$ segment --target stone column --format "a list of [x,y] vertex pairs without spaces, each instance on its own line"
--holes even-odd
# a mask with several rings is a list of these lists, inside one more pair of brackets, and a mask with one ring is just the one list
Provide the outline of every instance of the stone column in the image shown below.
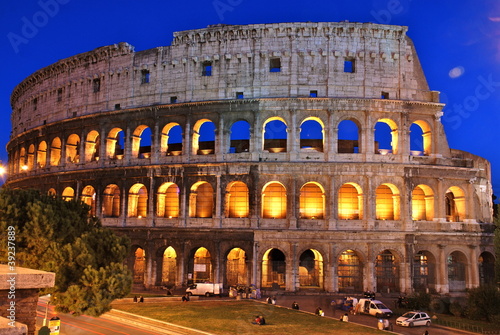
[[478,265],[479,267],[478,258],[479,258],[477,254],[477,245],[469,245],[469,258],[467,270],[467,277],[466,288],[469,289],[479,286],[480,282],[479,275],[479,270]]
[[444,245],[438,245],[439,248],[439,252],[437,260],[436,269],[436,288],[437,292],[441,294],[445,294],[449,293],[448,275],[447,266],[447,261],[444,248]]

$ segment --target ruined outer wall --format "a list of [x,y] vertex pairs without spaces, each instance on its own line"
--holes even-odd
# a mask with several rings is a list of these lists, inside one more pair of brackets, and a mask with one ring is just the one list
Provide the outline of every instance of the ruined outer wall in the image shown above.
[[[27,78],[15,88],[11,98],[12,110],[13,136],[37,126],[69,118],[122,108],[170,103],[171,97],[177,97],[177,102],[234,99],[237,92],[243,92],[245,98],[288,97],[308,97],[311,90],[316,90],[319,97],[380,98],[382,92],[388,93],[390,99],[437,102],[437,93],[429,90],[412,43],[406,35],[407,27],[344,22],[340,23],[288,23],[239,26],[225,25],[174,33],[173,45],[136,52],[126,43],[107,46],[62,60],[38,71]],[[281,72],[269,72],[270,61],[273,57],[281,59]],[[202,62],[212,62],[212,76],[202,76]],[[344,60],[354,61],[355,73],[344,72]],[[141,83],[142,69],[150,72],[150,84]],[[99,92],[94,92],[94,80],[99,80]]]

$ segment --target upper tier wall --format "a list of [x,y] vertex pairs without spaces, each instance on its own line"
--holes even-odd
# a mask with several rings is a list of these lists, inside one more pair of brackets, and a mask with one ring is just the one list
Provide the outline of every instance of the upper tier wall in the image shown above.
[[[12,112],[12,136],[41,125],[78,116],[116,109],[181,102],[234,99],[239,91],[244,98],[303,97],[316,90],[318,97],[380,98],[382,94],[391,99],[438,102],[437,92],[430,92],[411,40],[406,35],[407,27],[362,23],[337,23],[296,23],[260,24],[243,26],[223,25],[175,33],[172,45],[136,52],[127,42],[103,47],[59,61],[30,75],[14,89],[11,99]],[[279,59],[279,72],[270,71],[271,58]],[[205,62],[211,63],[211,75],[202,74]],[[352,63],[352,71],[344,68],[346,60]]]

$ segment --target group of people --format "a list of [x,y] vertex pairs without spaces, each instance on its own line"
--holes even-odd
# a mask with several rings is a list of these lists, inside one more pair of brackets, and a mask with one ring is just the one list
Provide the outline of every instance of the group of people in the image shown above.
[[252,323],[254,324],[261,325],[265,325],[266,323],[265,318],[261,315],[257,315]]
[[134,297],[133,299],[134,303],[140,302],[138,303],[143,303],[144,301],[144,299],[142,295],[138,298],[139,297],[135,296]]
[[276,301],[276,296],[272,296],[274,297],[268,297],[266,300],[268,304],[272,304],[275,305],[277,300]]

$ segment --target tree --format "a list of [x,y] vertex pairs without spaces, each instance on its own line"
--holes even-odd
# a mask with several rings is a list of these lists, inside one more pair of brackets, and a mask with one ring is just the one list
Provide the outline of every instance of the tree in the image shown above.
[[[9,236],[15,236],[15,259],[17,265],[56,273],[55,287],[43,292],[51,294],[51,304],[55,305],[57,311],[79,315],[84,314],[92,316],[98,316],[110,310],[112,300],[126,296],[130,292],[132,281],[131,272],[123,263],[131,246],[128,238],[116,235],[110,230],[102,226],[97,218],[89,216],[90,206],[78,201],[66,201],[60,198],[42,194],[33,190],[12,190],[3,188],[0,191],[0,262],[6,263],[8,256],[7,248]],[[10,235],[4,232],[16,232]]]

